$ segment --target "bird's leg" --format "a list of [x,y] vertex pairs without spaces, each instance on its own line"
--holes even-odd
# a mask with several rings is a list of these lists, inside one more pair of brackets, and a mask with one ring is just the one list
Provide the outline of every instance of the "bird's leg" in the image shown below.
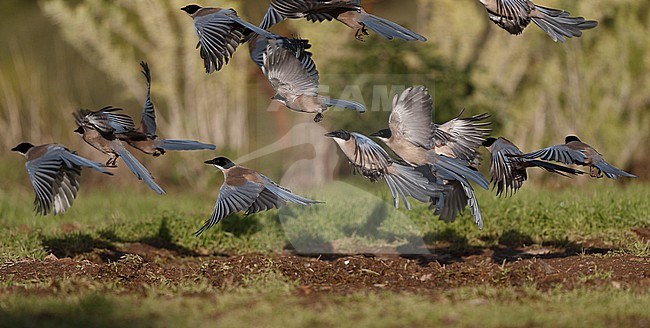
[[603,177],[603,173],[597,168],[594,166],[590,166],[590,176],[592,177],[599,178]]
[[356,39],[363,42],[365,36],[369,35],[368,31],[365,26],[364,24],[362,27],[355,32],[355,39]]
[[118,166],[116,164],[117,156],[111,156],[111,157],[106,163],[106,167],[110,167],[114,168]]
[[322,113],[317,113],[317,114],[314,119],[314,123],[315,122],[317,123],[322,121],[324,117]]

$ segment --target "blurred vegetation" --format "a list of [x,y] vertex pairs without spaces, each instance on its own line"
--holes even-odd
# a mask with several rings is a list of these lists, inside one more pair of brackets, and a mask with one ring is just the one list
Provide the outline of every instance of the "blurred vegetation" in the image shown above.
[[[439,291],[435,296],[410,293],[350,291],[325,297],[318,295],[301,295],[290,282],[282,282],[284,289],[276,281],[266,282],[232,291],[225,291],[201,281],[172,287],[165,281],[147,287],[142,296],[135,296],[119,291],[119,286],[109,291],[99,282],[72,277],[62,282],[34,282],[25,287],[26,293],[4,295],[0,312],[0,325],[10,327],[113,327],[118,326],[141,327],[213,327],[217,325],[232,327],[244,327],[259,326],[262,317],[264,327],[326,327],[349,326],[352,321],[355,327],[429,327],[434,326],[457,327],[608,327],[612,326],[645,327],[650,319],[647,309],[650,303],[650,294],[614,288],[565,290],[556,288],[543,292],[530,287],[470,287]],[[55,295],[44,294],[38,287],[54,285],[57,291]],[[182,297],[170,296],[171,291],[177,291]]]
[[[414,83],[429,86],[435,98],[435,120],[441,122],[458,114],[464,107],[466,115],[487,111],[493,115],[495,134],[506,136],[526,151],[561,142],[566,134],[576,134],[602,152],[613,163],[646,178],[650,159],[647,144],[650,139],[650,43],[646,40],[650,29],[650,0],[590,1],[546,0],[539,3],[600,21],[599,27],[563,44],[555,44],[533,24],[521,36],[513,37],[490,22],[478,1],[436,0],[363,0],[365,9],[414,29],[429,39],[426,43],[389,42],[373,34],[362,43],[353,39],[354,32],[338,22],[314,24],[301,20],[286,21],[272,29],[278,33],[309,38],[320,73],[324,92],[334,97],[347,97],[365,102],[370,111],[363,115],[347,112],[329,113],[324,122],[326,129],[344,128],[369,133],[385,126],[391,95]],[[0,34],[7,45],[0,50],[0,127],[3,131],[2,152],[24,139],[37,143],[60,141],[93,158],[102,158],[71,133],[74,124],[69,113],[79,107],[94,109],[107,105],[121,106],[138,118],[145,88],[137,63],[143,59],[150,63],[153,75],[153,99],[157,107],[162,137],[187,138],[216,143],[219,151],[237,157],[278,140],[296,124],[312,119],[270,104],[271,89],[250,60],[245,45],[238,50],[230,64],[221,71],[208,76],[203,71],[190,18],[178,9],[188,1],[66,0],[2,1]],[[180,184],[191,181],[205,171],[197,159],[211,154],[167,154],[164,160],[145,162],[159,179]],[[268,173],[278,175],[310,151],[293,147],[303,143],[332,143],[317,136],[302,138],[294,134],[277,154],[262,157]],[[242,17],[258,23],[268,3],[261,1],[223,1],[213,5],[236,8]],[[313,162],[327,162],[339,153],[334,146],[312,157]],[[330,163],[309,173],[313,176],[331,177]],[[207,188],[206,179],[200,179],[199,188]],[[19,159],[10,159],[13,166]]]

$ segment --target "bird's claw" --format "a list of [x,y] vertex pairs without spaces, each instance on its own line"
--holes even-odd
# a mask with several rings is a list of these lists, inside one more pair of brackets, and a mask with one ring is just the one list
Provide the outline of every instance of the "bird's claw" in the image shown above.
[[364,26],[356,31],[355,34],[355,39],[357,39],[357,40],[362,42],[366,41],[364,39],[365,36],[369,35],[368,31]]
[[318,123],[322,121],[324,117],[322,113],[319,113],[315,116],[314,121],[314,122]]

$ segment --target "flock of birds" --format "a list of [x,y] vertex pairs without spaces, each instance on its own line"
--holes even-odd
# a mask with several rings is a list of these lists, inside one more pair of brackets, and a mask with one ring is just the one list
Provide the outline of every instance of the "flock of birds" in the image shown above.
[[[482,227],[483,221],[471,182],[487,190],[491,183],[499,196],[515,193],[527,179],[526,168],[537,167],[550,172],[568,176],[588,173],[574,168],[553,163],[572,164],[588,167],[591,177],[636,177],[607,163],[600,153],[574,136],[567,136],[565,142],[526,154],[504,137],[491,138],[487,113],[464,118],[459,116],[442,124],[432,123],[433,100],[424,86],[413,86],[394,97],[388,127],[370,135],[384,143],[397,157],[393,157],[376,142],[361,133],[342,130],[330,132],[324,135],[333,139],[347,157],[354,171],[374,182],[383,178],[387,185],[397,208],[400,197],[409,210],[408,196],[427,204],[444,221],[451,221],[468,206],[478,227]],[[267,30],[285,19],[306,19],[313,22],[336,20],[355,30],[355,37],[360,40],[372,30],[388,40],[427,41],[424,37],[391,21],[368,13],[361,7],[360,0],[271,0],[270,6],[261,24],[257,26],[241,19],[233,9],[205,8],[193,4],[180,8],[192,18],[199,41],[198,46],[207,74],[218,71],[226,65],[240,44],[248,42],[252,60],[259,66],[275,91],[274,99],[293,111],[315,114],[314,122],[319,122],[328,108],[337,107],[364,113],[366,108],[357,102],[326,97],[318,94],[319,75],[309,49],[311,45],[304,39],[282,37]],[[155,157],[172,150],[214,150],[216,146],[196,141],[162,139],[157,134],[155,109],[150,95],[151,77],[148,65],[144,62],[140,64],[147,83],[147,92],[140,124],[136,127],[133,118],[123,113],[121,108],[107,107],[94,111],[82,109],[74,113],[78,133],[86,143],[110,157],[105,164],[86,159],[60,144],[35,145],[22,143],[12,149],[26,156],[26,168],[35,193],[35,209],[38,214],[63,213],[71,205],[77,194],[82,167],[91,168],[105,174],[112,175],[106,168],[115,167],[117,159],[121,158],[134,175],[159,194],[165,193],[147,169],[130,153],[125,144]],[[290,202],[302,205],[312,205],[320,202],[297,195],[256,171],[236,164],[224,156],[205,161],[223,172],[224,180],[211,216],[195,234],[200,234],[230,214],[242,211],[249,214],[280,207]],[[565,11],[538,6],[528,0],[478,0],[485,6],[490,20],[513,35],[520,34],[532,21],[555,41],[564,42],[568,38],[581,36],[582,30],[596,28],[596,21],[571,16]],[[479,164],[478,149],[482,145],[490,152],[490,182],[476,169]]]

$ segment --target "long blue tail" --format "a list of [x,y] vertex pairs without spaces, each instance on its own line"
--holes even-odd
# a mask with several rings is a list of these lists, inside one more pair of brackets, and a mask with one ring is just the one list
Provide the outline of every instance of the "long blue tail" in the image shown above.
[[532,21],[549,35],[555,42],[565,42],[567,38],[576,37],[580,37],[582,34],[582,30],[594,28],[599,24],[595,21],[586,19],[582,17],[570,17],[568,12],[561,10],[544,7],[535,5],[535,9],[541,14],[531,17]]
[[603,160],[596,163],[595,164],[596,168],[597,168],[603,172],[608,178],[613,179],[617,179],[618,177],[622,177],[637,178],[637,176],[624,171],[615,167]]
[[138,179],[142,180],[154,191],[159,194],[165,194],[165,191],[159,186],[155,182],[153,177],[149,171],[121,144],[121,142],[116,140],[113,145],[117,153],[122,159],[127,166]]
[[335,107],[358,111],[358,112],[362,113],[366,111],[366,110],[365,106],[359,103],[351,101],[331,98],[326,98],[325,102],[328,107]]
[[165,150],[181,151],[186,150],[212,150],[216,149],[216,145],[202,143],[197,141],[187,140],[160,139],[156,143],[156,147]]

